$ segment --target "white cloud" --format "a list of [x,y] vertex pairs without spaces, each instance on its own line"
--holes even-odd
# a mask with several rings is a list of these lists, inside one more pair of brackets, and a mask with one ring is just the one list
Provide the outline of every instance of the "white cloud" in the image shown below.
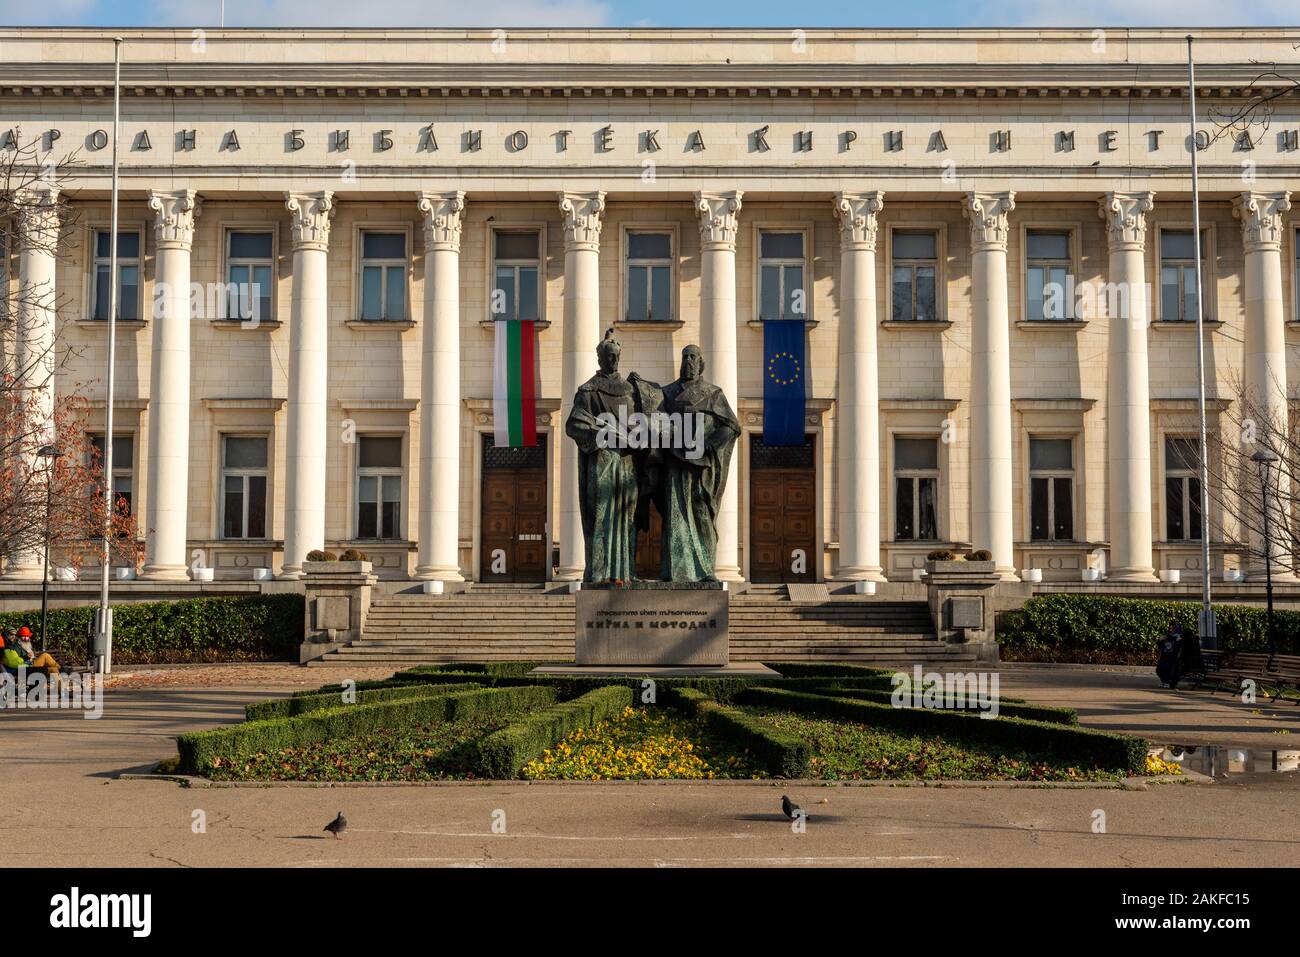
[[[590,27],[607,25],[611,16],[608,5],[600,0],[478,0],[464,3],[451,0],[266,0],[226,0],[226,25],[238,27],[484,27]],[[153,7],[157,18],[154,25],[204,26],[216,23],[220,0],[154,0]]]

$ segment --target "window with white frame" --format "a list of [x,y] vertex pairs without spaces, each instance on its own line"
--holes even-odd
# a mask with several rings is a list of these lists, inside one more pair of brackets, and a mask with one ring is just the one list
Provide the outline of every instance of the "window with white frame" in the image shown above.
[[894,230],[891,235],[891,270],[892,294],[891,317],[894,321],[933,321],[939,318],[937,310],[938,234],[935,230]]
[[628,321],[670,321],[673,317],[673,269],[672,236],[670,232],[638,230],[628,230],[626,237],[626,294],[625,317]]
[[1166,436],[1164,442],[1165,464],[1165,487],[1166,539],[1170,541],[1199,541],[1202,536],[1200,461],[1198,438]]
[[[117,245],[117,285],[118,301],[116,319],[121,320],[136,320],[140,318],[141,274],[141,233],[137,230],[119,230]],[[107,320],[110,306],[111,290],[109,274],[111,263],[111,229],[96,229],[94,233],[94,247],[91,316],[97,320]]]
[[361,539],[401,539],[402,455],[402,437],[359,436],[357,463],[357,523],[356,538]]
[[227,290],[225,318],[256,323],[273,321],[274,236],[271,231],[231,230],[226,233]]
[[895,540],[902,541],[938,540],[938,487],[939,472],[938,453],[938,440],[933,437],[908,437],[896,436],[894,440],[895,508]]
[[403,232],[363,230],[361,234],[360,289],[359,317],[367,321],[405,321],[407,317],[406,293],[407,289],[407,235]]
[[1031,321],[1052,320],[1072,320],[1075,314],[1071,284],[1068,278],[1072,270],[1070,249],[1071,239],[1069,230],[1027,229],[1026,234],[1026,318]]
[[1030,538],[1034,541],[1074,541],[1073,489],[1074,485],[1073,442],[1070,438],[1031,437],[1030,442]]
[[[1165,321],[1196,321],[1196,246],[1191,229],[1161,229],[1160,234],[1160,287],[1161,319]],[[1202,229],[1201,242],[1202,275],[1206,278],[1206,248],[1208,241],[1208,232]],[[1211,314],[1209,297],[1204,300],[1204,318],[1209,319]]]
[[267,537],[266,515],[268,472],[268,440],[266,436],[250,436],[226,435],[222,438],[222,537],[226,539],[263,539]]
[[493,232],[493,287],[490,299],[490,319],[537,320],[539,316],[539,279],[541,266],[540,247],[540,232],[536,230],[498,230]]
[[805,286],[807,266],[804,231],[766,230],[759,231],[759,319],[764,320],[805,320],[808,316],[808,293]]
[[[113,456],[112,467],[112,486],[115,503],[124,500],[129,513],[133,502],[133,458],[134,446],[133,435],[114,435],[112,449]],[[96,467],[102,469],[104,465],[105,448],[103,434],[93,434],[90,438],[92,453],[92,464]]]

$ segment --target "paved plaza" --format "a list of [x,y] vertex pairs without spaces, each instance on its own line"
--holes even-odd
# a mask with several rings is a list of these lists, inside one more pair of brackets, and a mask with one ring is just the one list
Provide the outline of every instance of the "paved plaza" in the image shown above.
[[[169,782],[118,778],[120,774],[145,771],[175,751],[175,734],[239,720],[245,703],[345,677],[334,671],[272,665],[123,671],[107,692],[103,719],[90,721],[71,711],[10,712],[0,726],[0,801],[10,811],[0,823],[9,865],[247,866],[584,866],[794,865],[799,866],[1105,866],[1280,865],[1295,861],[1300,845],[1293,828],[1298,774],[1235,774],[1213,783],[1161,783],[1144,788],[995,786],[926,787],[803,785],[782,782],[666,783],[519,783],[376,786],[185,787]],[[1084,724],[1130,731],[1164,742],[1280,749],[1300,739],[1300,706],[1247,706],[1221,693],[1163,691],[1150,674],[1134,670],[1007,666],[1002,674],[1002,693],[1077,708]],[[780,813],[780,796],[788,792],[810,812],[806,833],[796,835]],[[352,824],[345,838],[336,842],[319,830],[342,808]],[[1106,834],[1092,833],[1096,810],[1106,812]],[[495,811],[505,811],[506,833],[491,831]],[[195,811],[203,811],[207,832],[194,834]],[[49,839],[18,840],[35,829]]]

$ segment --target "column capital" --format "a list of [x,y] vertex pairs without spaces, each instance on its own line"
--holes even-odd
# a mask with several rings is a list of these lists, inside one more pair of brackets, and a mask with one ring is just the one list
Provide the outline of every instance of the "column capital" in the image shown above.
[[695,208],[700,221],[701,241],[706,246],[720,246],[734,249],[738,228],[738,214],[742,206],[743,190],[732,190],[723,192],[712,192],[696,191],[694,199]]
[[1015,207],[1014,190],[994,193],[969,191],[963,201],[963,214],[970,220],[972,251],[983,249],[1006,249],[1009,230],[1009,214]]
[[1245,191],[1234,200],[1233,212],[1235,217],[1241,220],[1245,251],[1280,250],[1284,229],[1281,214],[1291,209],[1290,191],[1267,193]]
[[605,206],[605,191],[595,190],[587,192],[560,191],[559,195],[559,208],[563,215],[566,249],[581,248],[598,249]]
[[335,213],[332,189],[312,192],[286,192],[286,208],[292,216],[291,229],[293,249],[311,249],[328,250],[330,222]]
[[155,214],[155,235],[158,248],[191,249],[194,236],[195,217],[201,212],[202,201],[194,189],[183,189],[174,191],[149,191],[148,206]]
[[874,191],[859,193],[841,191],[834,193],[833,208],[840,225],[842,248],[858,247],[873,251],[876,247],[878,224],[877,216],[883,207],[884,191]]
[[17,209],[19,240],[23,247],[36,247],[49,248],[52,252],[56,244],[61,212],[60,203],[60,188],[54,185],[34,184],[16,192],[14,198]]
[[457,190],[442,192],[420,191],[417,200],[418,209],[423,213],[424,237],[426,252],[436,250],[459,251],[462,232],[462,213],[465,208],[465,192]]
[[1154,191],[1127,192],[1123,191],[1108,191],[1099,200],[1099,217],[1105,221],[1109,250],[1116,251],[1126,249],[1141,250],[1145,247],[1146,225],[1146,214],[1154,208]]

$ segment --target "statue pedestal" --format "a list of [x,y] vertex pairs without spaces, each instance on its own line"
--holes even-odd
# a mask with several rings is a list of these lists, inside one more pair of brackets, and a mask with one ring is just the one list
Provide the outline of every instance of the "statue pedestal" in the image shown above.
[[643,666],[725,666],[729,659],[728,624],[728,593],[720,583],[635,582],[628,585],[584,584],[576,596],[576,665]]

